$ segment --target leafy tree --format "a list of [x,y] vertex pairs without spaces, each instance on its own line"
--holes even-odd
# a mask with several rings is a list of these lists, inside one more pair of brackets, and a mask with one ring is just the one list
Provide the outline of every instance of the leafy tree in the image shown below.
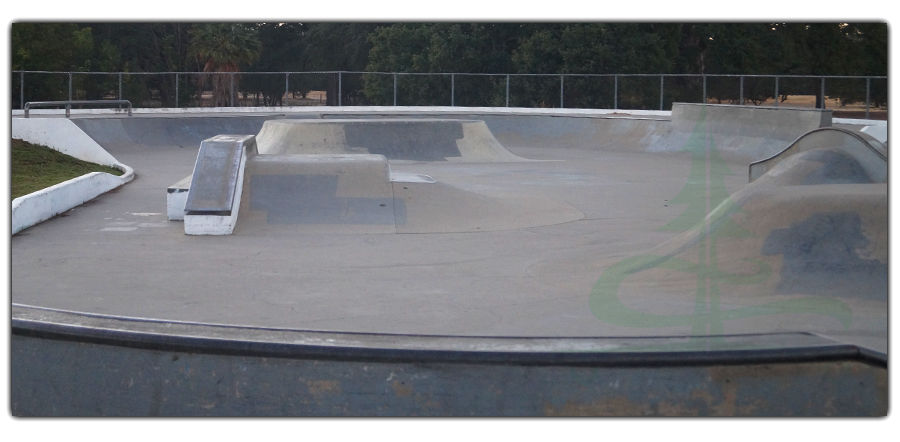
[[[524,40],[513,57],[517,71],[525,73],[595,74],[642,73],[664,73],[673,70],[674,47],[668,38],[672,31],[671,26],[662,25],[618,23],[612,24],[591,23],[581,24],[554,25],[539,30]],[[612,107],[614,90],[612,80],[586,76],[582,77],[567,77],[565,88],[569,97],[567,106],[584,107]],[[622,107],[653,108],[658,101],[659,79],[624,78],[620,81],[631,81],[631,87],[619,89],[618,101]],[[537,77],[526,81],[526,86],[518,92],[532,97],[530,105],[539,106],[559,101],[559,78],[549,77]]]
[[239,74],[242,68],[259,59],[260,43],[256,30],[243,24],[234,23],[196,24],[190,31],[190,41],[188,49],[188,55],[195,58],[205,74],[201,77],[201,81],[208,81],[212,84],[213,96],[213,106],[235,106],[236,95],[231,93],[238,90]]
[[[308,65],[319,71],[365,71],[371,45],[368,39],[368,35],[384,25],[377,23],[315,23],[310,25],[307,35],[307,50],[305,59]],[[357,105],[370,103],[363,92],[363,77],[359,75],[343,75],[341,79],[342,104]],[[320,75],[315,87],[327,90],[327,105],[338,105],[338,74]]]
[[[91,62],[93,54],[93,37],[91,28],[79,28],[75,23],[13,23],[11,31],[11,44],[12,48],[11,61],[12,70],[82,72],[91,70],[92,66]],[[25,98],[29,101],[68,100],[69,76],[62,74],[26,74],[25,89]],[[74,98],[85,98],[83,93],[74,92]],[[72,81],[83,81],[83,77],[75,76]],[[18,106],[19,97],[13,98]],[[17,96],[20,88],[14,88]]]
[[[119,65],[114,70],[126,72],[182,72],[197,69],[187,53],[191,23],[93,23],[89,25],[95,29],[97,38],[106,44],[113,45],[117,48],[120,55]],[[188,103],[194,91],[190,82],[185,81],[185,76],[181,76],[176,88],[176,76],[171,74],[158,74],[154,75],[126,75],[123,79],[124,97],[139,103],[149,99],[157,93],[162,106],[171,107]],[[176,89],[179,94],[176,101]]]
[[[307,35],[309,24],[293,23],[262,23],[255,26],[261,43],[260,57],[253,65],[248,68],[246,72],[267,72],[302,71],[311,69],[306,58],[308,47]],[[282,98],[285,92],[285,80],[284,75],[263,74],[246,75],[244,79],[244,88],[257,95],[257,105],[273,106],[282,104]],[[291,92],[300,94],[305,97],[312,85],[305,76],[300,77],[295,76],[287,82]],[[258,98],[262,95],[262,101]]]
[[[524,38],[541,25],[514,23],[439,23],[423,24],[402,23],[379,28],[369,36],[372,45],[367,70],[373,72],[447,73],[507,74],[514,70],[512,54]],[[503,105],[505,98],[506,75],[479,75],[475,76],[455,75],[453,80],[447,75],[398,75],[398,104],[409,105],[450,104],[451,88],[454,88],[455,102],[461,105]],[[377,104],[391,104],[393,99],[393,79],[388,76],[368,75],[366,85],[366,96]]]

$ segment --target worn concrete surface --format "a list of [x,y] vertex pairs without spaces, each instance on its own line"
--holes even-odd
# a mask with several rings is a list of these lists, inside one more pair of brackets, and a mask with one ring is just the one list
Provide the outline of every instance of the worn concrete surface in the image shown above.
[[[117,158],[135,169],[136,177],[131,184],[12,237],[12,302],[70,310],[171,320],[316,330],[480,336],[652,336],[804,331],[818,333],[886,353],[887,349],[886,265],[886,184],[865,184],[833,192],[826,186],[809,186],[828,210],[809,210],[754,231],[769,210],[792,211],[791,191],[810,199],[810,190],[747,191],[747,168],[754,155],[716,154],[716,132],[695,125],[685,144],[697,133],[714,141],[699,149],[648,149],[671,134],[667,119],[531,117],[533,121],[494,115],[483,118],[498,140],[515,155],[531,161],[470,163],[401,161],[391,163],[391,171],[430,175],[437,183],[393,186],[395,200],[426,200],[421,221],[409,230],[371,234],[240,229],[228,237],[186,237],[182,223],[166,221],[165,189],[191,173],[202,133],[194,129],[210,126],[215,130],[261,127],[264,116],[243,121],[206,117],[190,121],[160,117],[146,118],[155,125],[170,126],[159,139],[136,120],[116,121],[111,132],[100,117],[74,120]],[[797,275],[780,271],[799,259],[778,238],[765,242],[777,229],[789,238],[791,227],[824,213],[837,213],[825,221],[864,254],[860,272],[844,290],[815,290],[818,282],[784,283]],[[708,216],[735,223],[719,243],[695,232]],[[739,210],[712,213],[733,194]],[[667,256],[669,264],[657,266],[659,259],[636,263],[645,256]],[[660,252],[667,244],[681,244],[680,255]],[[751,135],[747,140],[772,151],[771,143]],[[539,119],[555,119],[547,131],[540,133]],[[871,296],[860,296],[853,284],[864,284]],[[618,127],[603,142],[602,127]],[[529,207],[556,208],[530,214]],[[858,220],[842,212],[864,213]]]

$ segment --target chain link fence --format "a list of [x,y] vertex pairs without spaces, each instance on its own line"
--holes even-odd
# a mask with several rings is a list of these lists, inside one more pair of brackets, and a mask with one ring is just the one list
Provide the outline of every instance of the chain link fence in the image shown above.
[[887,76],[726,75],[702,74],[511,74],[367,72],[345,71],[278,72],[78,72],[12,71],[12,109],[22,109],[27,101],[128,99],[138,107],[150,108],[325,105],[332,106],[446,106],[670,110],[673,102],[681,102],[829,108],[854,113],[854,117],[869,118],[872,113],[887,114]]

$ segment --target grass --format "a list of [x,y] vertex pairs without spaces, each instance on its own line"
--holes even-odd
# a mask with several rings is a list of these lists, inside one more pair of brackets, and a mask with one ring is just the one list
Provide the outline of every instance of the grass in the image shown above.
[[20,139],[12,139],[11,148],[11,198],[16,198],[92,172],[105,172],[116,176],[120,176],[124,173],[114,168],[80,160],[47,147],[26,142]]

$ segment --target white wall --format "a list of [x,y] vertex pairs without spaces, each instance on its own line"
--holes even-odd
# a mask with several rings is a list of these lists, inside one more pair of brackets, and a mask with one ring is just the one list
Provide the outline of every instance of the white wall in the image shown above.
[[43,145],[79,159],[102,165],[113,166],[121,163],[117,160],[71,121],[64,118],[12,118],[11,133],[12,138],[21,139],[31,143]]

